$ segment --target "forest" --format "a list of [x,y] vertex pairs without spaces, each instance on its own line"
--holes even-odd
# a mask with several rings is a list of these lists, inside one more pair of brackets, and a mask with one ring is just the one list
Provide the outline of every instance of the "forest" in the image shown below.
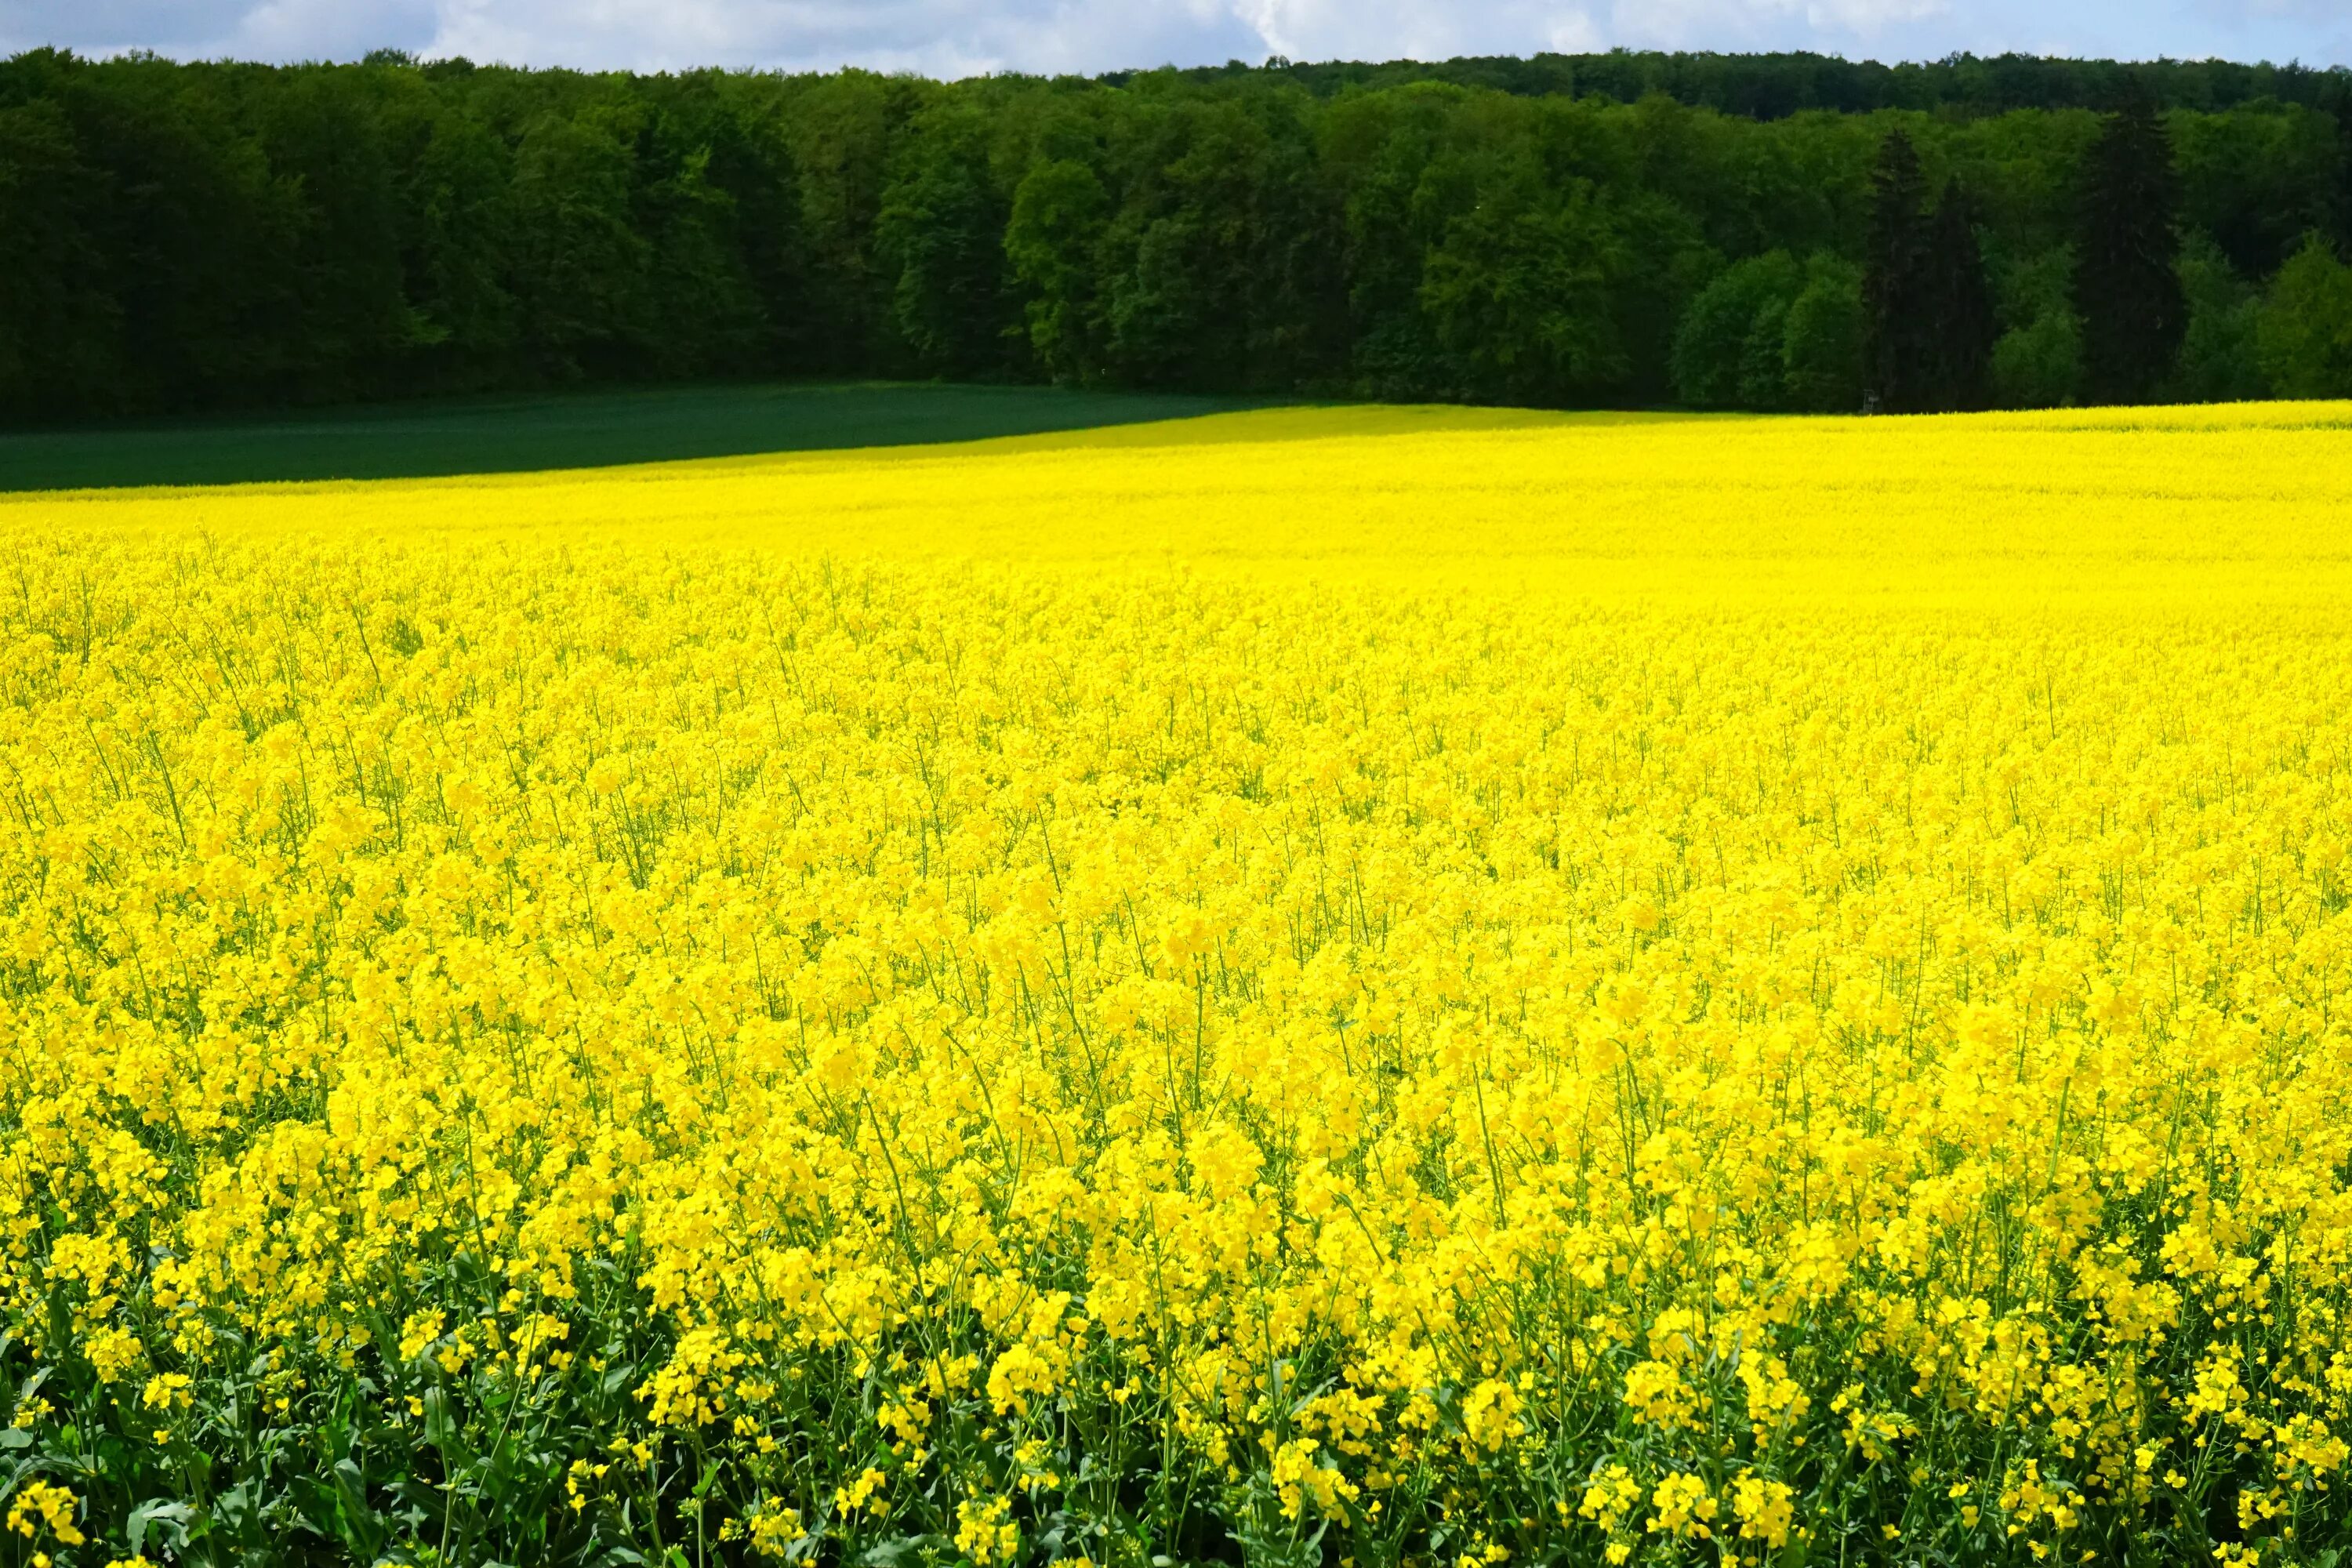
[[1055,79],[712,72],[655,76],[520,69],[382,52],[359,64],[277,67],[37,51],[0,62],[0,420],[15,426],[520,389],[747,378],[938,379],[1211,393],[1599,406],[1889,411],[2352,394],[2352,74],[2286,67],[1964,58],[1895,68],[1811,57],[1615,55],[1361,66],[1287,63]]

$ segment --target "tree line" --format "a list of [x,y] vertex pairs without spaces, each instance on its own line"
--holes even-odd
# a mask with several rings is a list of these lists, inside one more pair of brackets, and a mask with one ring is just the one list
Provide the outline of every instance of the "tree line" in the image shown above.
[[381,54],[357,65],[190,64],[36,51],[0,63],[0,417],[17,423],[610,382],[762,376],[942,378],[1544,405],[1900,410],[2352,393],[2352,76],[2287,68],[2000,59],[1885,68],[1808,57],[1592,56],[1413,66],[1269,66],[1076,79],[541,72]]

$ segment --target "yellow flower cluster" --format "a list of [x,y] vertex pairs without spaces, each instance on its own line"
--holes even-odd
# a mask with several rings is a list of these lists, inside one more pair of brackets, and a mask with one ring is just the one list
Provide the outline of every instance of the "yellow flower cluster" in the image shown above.
[[132,1554],[129,1510],[162,1495],[220,1514],[238,1433],[298,1430],[349,1551],[446,1561],[456,1497],[544,1453],[538,1515],[614,1542],[693,1531],[776,1558],[915,1539],[973,1563],[1177,1558],[1232,1541],[1263,1562],[1777,1562],[1794,1545],[1868,1560],[2297,1559],[2352,1532],[2342,1500],[2352,1407],[2352,623],[2345,408],[1916,422],[1633,422],[1295,413],[1198,432],[589,476],[0,503],[0,1392],[30,1453],[115,1420],[171,1482],[18,1486],[10,1529]]
[[[34,1478],[24,1480],[13,1493],[5,1521],[7,1530],[29,1542],[47,1534],[64,1546],[82,1545],[85,1538],[74,1523],[77,1500],[68,1489]],[[34,1559],[47,1568],[46,1557]]]

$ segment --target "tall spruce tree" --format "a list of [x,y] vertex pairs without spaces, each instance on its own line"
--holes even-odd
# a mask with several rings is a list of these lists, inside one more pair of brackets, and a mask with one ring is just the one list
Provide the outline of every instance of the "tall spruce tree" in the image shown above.
[[2332,89],[2327,106],[2337,127],[2337,163],[2330,216],[2333,237],[2340,253],[2352,258],[2352,82],[2339,81]]
[[1927,238],[1923,209],[1925,177],[1916,148],[1906,134],[1897,130],[1884,141],[1872,174],[1873,194],[1864,279],[1865,327],[1865,406],[1886,412],[1916,412],[1929,405],[1934,338],[1924,305]]
[[1989,407],[1992,400],[1990,365],[1999,330],[1991,291],[1977,232],[1974,204],[1964,188],[1955,180],[1947,183],[1929,228],[1925,258],[1922,305],[1932,339],[1923,389],[1929,405],[1940,410],[1972,411]]
[[2145,400],[2171,371],[2187,327],[2187,303],[2177,268],[2180,245],[2178,219],[2179,184],[2168,132],[2146,89],[2135,80],[2106,121],[2089,153],[2081,199],[2081,229],[2074,287],[2075,305],[2084,323],[2084,355],[2087,388],[2095,401],[2122,404]]

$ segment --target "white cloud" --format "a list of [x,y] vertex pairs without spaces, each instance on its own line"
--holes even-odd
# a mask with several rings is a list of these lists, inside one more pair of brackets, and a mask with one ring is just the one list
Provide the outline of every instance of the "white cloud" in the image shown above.
[[362,7],[342,0],[265,0],[247,11],[218,53],[262,58],[349,58],[378,47],[400,47],[403,41],[416,38],[435,23],[435,7],[430,0],[406,0]]
[[1443,58],[1468,51],[1472,32],[1493,31],[1502,17],[1538,8],[1507,5],[1476,9],[1429,5],[1423,0],[1234,0],[1231,13],[1252,29],[1268,52],[1301,58]]
[[713,64],[827,69],[845,64],[958,76],[992,69],[1092,70],[1204,58],[1203,48],[1220,46],[1245,54],[1255,41],[1249,28],[1212,0],[1134,7],[1080,0],[439,0],[440,17],[429,52],[492,60],[667,68]]
[[182,56],[350,58],[379,45],[526,64],[669,68],[708,64],[827,69],[845,64],[953,76],[989,70],[1083,71],[1286,54],[1300,59],[1423,58],[1627,46],[1720,49],[1808,48],[1889,58],[1935,58],[1954,50],[2058,49],[2141,58],[2160,53],[2352,63],[2352,21],[2344,0],[0,0],[0,53],[49,42],[97,54],[140,47]]
[[1601,27],[1582,9],[1570,9],[1553,20],[1546,36],[1546,45],[1555,52],[1570,54],[1604,51],[1609,46],[1609,39]]
[[218,53],[235,48],[255,7],[251,0],[188,0],[176,5],[154,0],[9,0],[0,5],[0,53],[48,44],[97,53],[147,47],[179,55]]
[[1806,6],[1806,18],[1812,26],[1844,29],[1867,36],[1895,25],[1917,22],[1942,16],[1951,9],[1945,0],[1827,0]]
[[1951,9],[1948,0],[1616,0],[1608,34],[1612,42],[1675,48],[1721,49],[1803,47],[1830,49],[1877,41],[1896,28],[1942,16]]
[[1880,37],[1891,28],[1942,16],[1950,0],[1614,0],[1599,21],[1591,6],[1547,0],[1494,0],[1476,5],[1434,4],[1430,0],[1232,0],[1232,11],[1255,33],[1268,51],[1300,58],[1439,58],[1465,53],[1524,53],[1539,48],[1578,53],[1617,46],[1706,48],[1837,47]]

